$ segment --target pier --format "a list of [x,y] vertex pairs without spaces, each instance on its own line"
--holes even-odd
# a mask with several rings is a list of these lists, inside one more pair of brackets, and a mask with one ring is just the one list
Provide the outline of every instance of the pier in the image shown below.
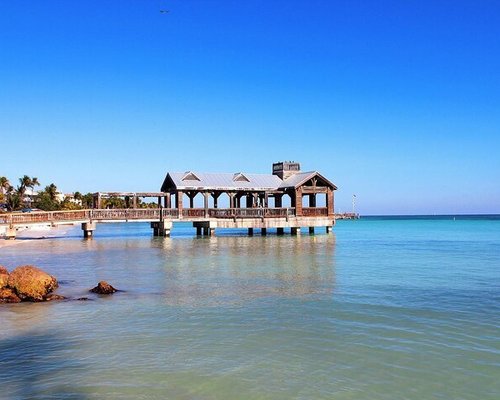
[[[334,192],[338,188],[317,171],[302,172],[297,162],[281,162],[273,164],[272,174],[220,173],[201,173],[190,171],[179,173],[167,173],[160,192],[99,192],[94,194],[94,208],[84,210],[22,213],[12,213],[0,215],[0,226],[4,226],[6,238],[15,238],[17,229],[24,226],[35,225],[81,224],[84,237],[91,239],[98,223],[111,222],[150,222],[154,236],[169,237],[175,222],[191,222],[198,236],[211,236],[219,229],[247,229],[250,236],[259,233],[265,236],[272,228],[279,235],[284,233],[286,228],[293,235],[299,235],[302,228],[308,228],[309,234],[315,234],[315,229],[323,228],[327,233],[331,232],[337,218],[357,218],[354,214],[334,215]],[[124,198],[127,209],[101,209],[103,200],[112,197]],[[139,198],[155,198],[157,208],[138,208]]]

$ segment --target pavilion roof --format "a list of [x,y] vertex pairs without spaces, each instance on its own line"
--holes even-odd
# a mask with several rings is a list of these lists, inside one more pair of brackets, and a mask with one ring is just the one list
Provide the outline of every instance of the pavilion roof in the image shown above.
[[293,175],[287,179],[283,180],[278,175],[269,174],[229,173],[207,173],[188,171],[186,172],[174,172],[168,173],[163,183],[161,190],[166,191],[175,189],[184,191],[195,190],[242,191],[258,191],[281,190],[289,188],[297,188],[309,180],[315,177],[319,178],[323,183],[337,190],[336,186],[316,171],[302,172]]

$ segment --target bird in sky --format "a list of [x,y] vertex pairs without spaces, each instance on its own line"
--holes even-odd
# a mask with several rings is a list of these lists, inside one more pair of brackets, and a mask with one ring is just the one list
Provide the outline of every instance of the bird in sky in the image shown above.
[[165,14],[170,12],[170,10],[160,10],[161,15],[162,14]]

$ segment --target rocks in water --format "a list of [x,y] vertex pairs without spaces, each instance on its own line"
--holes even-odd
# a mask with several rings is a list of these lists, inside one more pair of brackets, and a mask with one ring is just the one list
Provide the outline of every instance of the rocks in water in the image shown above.
[[8,288],[12,289],[22,301],[45,301],[47,296],[55,289],[58,287],[57,279],[38,268],[30,265],[18,267],[11,272],[8,278],[7,284]]
[[21,300],[12,289],[5,287],[4,288],[0,288],[0,303],[17,303],[21,302]]
[[3,266],[0,265],[0,289],[6,287],[9,275],[9,273],[7,269]]
[[64,300],[67,298],[65,297],[57,294],[51,293],[52,294],[48,294],[44,299],[45,301],[49,301]]
[[91,292],[99,294],[111,294],[116,292],[117,290],[108,283],[105,281],[100,281],[97,286],[91,289],[90,292]]

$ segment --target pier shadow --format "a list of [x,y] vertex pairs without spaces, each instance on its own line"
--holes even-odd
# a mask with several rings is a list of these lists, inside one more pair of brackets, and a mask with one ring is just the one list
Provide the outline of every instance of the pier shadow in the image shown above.
[[68,355],[77,345],[57,334],[33,332],[19,336],[0,340],[0,397],[7,399],[35,399],[39,398],[58,399],[83,400],[87,398],[85,394],[78,393],[72,383],[74,377],[78,377],[84,368],[82,361],[71,359]]

